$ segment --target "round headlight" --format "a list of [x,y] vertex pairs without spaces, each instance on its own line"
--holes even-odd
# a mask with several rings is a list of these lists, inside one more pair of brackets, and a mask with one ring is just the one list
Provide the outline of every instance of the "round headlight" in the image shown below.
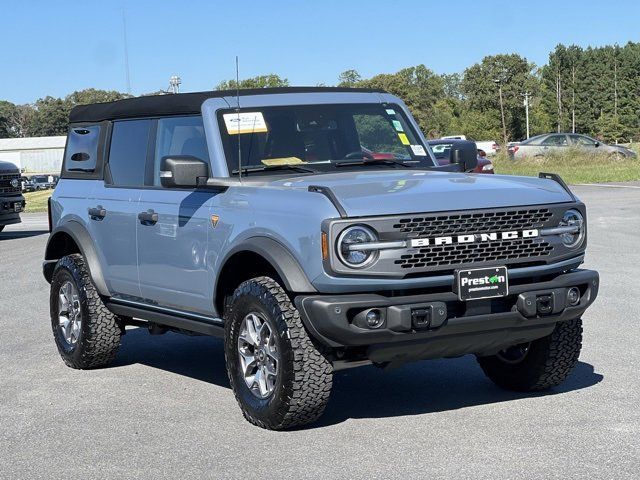
[[351,226],[344,230],[338,238],[337,245],[337,252],[340,259],[345,265],[355,268],[362,268],[373,262],[379,253],[375,250],[360,250],[354,248],[357,244],[374,242],[377,241],[377,236],[372,229],[364,226]]
[[563,217],[559,225],[560,227],[577,226],[578,228],[577,232],[573,233],[564,233],[560,235],[562,243],[567,247],[574,247],[580,245],[584,237],[585,230],[584,219],[581,213],[576,210],[572,209],[565,212]]

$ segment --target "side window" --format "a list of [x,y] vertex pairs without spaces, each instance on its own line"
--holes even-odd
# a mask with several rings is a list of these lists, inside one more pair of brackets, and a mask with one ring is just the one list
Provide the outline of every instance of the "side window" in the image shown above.
[[151,120],[114,121],[112,132],[108,163],[113,185],[122,186],[144,186],[145,168]]
[[576,143],[580,145],[587,146],[595,146],[596,142],[596,141],[588,137],[579,135],[577,136],[576,137]]
[[209,159],[207,144],[203,124],[202,117],[198,116],[191,116],[189,117],[176,117],[162,118],[158,120],[157,132],[155,150],[153,176],[153,185],[157,186],[161,185],[159,174],[160,171],[161,159],[166,156],[173,155],[188,155],[196,157],[208,163]]
[[97,165],[98,148],[100,136],[100,125],[93,125],[91,126],[73,127],[69,129],[67,145],[65,152],[64,165],[64,169],[68,172],[94,172]]
[[564,146],[568,145],[566,135],[552,135],[548,137],[542,142],[542,145],[549,146]]

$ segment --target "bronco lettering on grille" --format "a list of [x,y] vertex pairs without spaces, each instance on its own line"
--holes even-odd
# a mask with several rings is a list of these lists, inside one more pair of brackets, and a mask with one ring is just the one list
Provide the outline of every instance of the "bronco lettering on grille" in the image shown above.
[[410,241],[411,247],[422,247],[432,245],[439,245],[477,243],[495,241],[499,239],[504,240],[511,240],[521,238],[533,238],[539,236],[539,229],[527,229],[529,230],[482,233],[466,234],[455,236],[445,236],[429,238],[417,238]]

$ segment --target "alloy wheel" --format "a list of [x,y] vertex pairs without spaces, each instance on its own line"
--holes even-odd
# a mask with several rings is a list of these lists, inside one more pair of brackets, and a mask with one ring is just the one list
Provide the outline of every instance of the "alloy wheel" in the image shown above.
[[253,395],[261,399],[268,398],[275,389],[278,372],[278,365],[280,358],[274,334],[262,314],[253,312],[245,316],[242,322],[238,339],[239,367],[246,384]]
[[79,294],[75,286],[72,282],[68,281],[61,286],[59,291],[58,312],[58,320],[60,332],[66,343],[70,346],[75,346],[79,338],[82,324],[82,316],[80,306]]

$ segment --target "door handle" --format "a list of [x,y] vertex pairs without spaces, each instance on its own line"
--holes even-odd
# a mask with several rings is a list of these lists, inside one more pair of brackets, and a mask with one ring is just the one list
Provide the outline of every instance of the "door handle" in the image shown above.
[[106,209],[105,209],[100,205],[96,206],[98,207],[89,208],[88,211],[89,217],[93,220],[103,220],[106,215]]
[[158,222],[158,214],[154,212],[154,211],[150,209],[150,210],[143,212],[138,213],[138,218],[141,224],[146,225],[153,225]]

